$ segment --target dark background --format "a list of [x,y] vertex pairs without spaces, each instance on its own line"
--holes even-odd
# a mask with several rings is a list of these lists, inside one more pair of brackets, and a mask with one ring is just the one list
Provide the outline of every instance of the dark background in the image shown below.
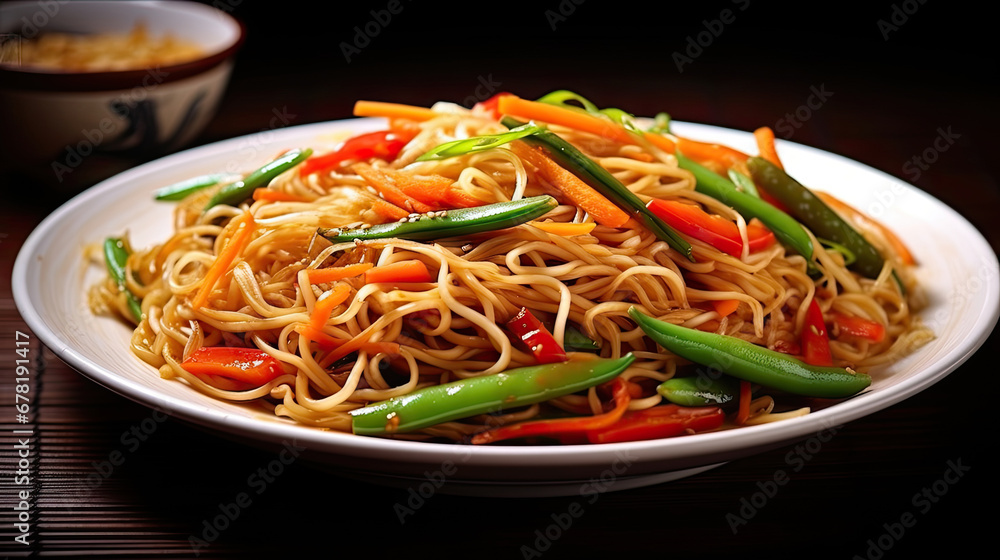
[[[276,111],[288,116],[289,126],[349,117],[357,98],[428,105],[439,100],[463,103],[492,88],[532,98],[556,89],[573,89],[602,106],[615,106],[646,117],[665,110],[676,119],[745,130],[777,123],[807,102],[814,87],[832,94],[789,139],[850,157],[906,180],[958,209],[998,248],[1000,195],[996,173],[997,73],[994,21],[968,3],[938,1],[786,4],[751,2],[650,3],[550,1],[399,3],[402,8],[347,60],[344,50],[389,2],[312,4],[239,2],[228,10],[247,25],[248,33],[221,110],[196,145],[270,129]],[[978,354],[931,390],[844,427],[734,534],[726,520],[780,471],[790,472],[789,447],[762,453],[675,483],[605,494],[540,554],[543,558],[588,558],[646,553],[684,557],[908,558],[937,552],[959,557],[993,543],[997,493],[991,460],[995,454],[997,338],[994,334]],[[437,495],[402,525],[393,510],[410,496],[407,491],[352,482],[296,462],[204,551],[200,557],[254,557],[296,551],[332,556],[524,558],[544,530],[580,498],[482,499]],[[63,506],[55,488],[45,527],[52,550],[192,558],[187,538],[246,485],[246,474],[275,457],[169,421],[158,426],[154,443],[140,448],[81,505]],[[87,453],[53,447],[79,460],[81,472],[119,446],[118,437],[149,412],[78,377],[60,377],[60,386],[48,385],[50,410],[67,410],[85,401],[95,415],[75,432]],[[960,136],[919,178],[906,173],[904,165],[932,145],[942,128]],[[916,508],[912,497],[942,481],[946,470],[957,461],[969,470],[925,511]],[[62,200],[13,194],[9,203],[40,215]],[[699,52],[685,50],[719,20],[725,8],[735,15]],[[906,513],[914,514],[914,525],[894,534]],[[675,53],[692,58],[678,70]]]

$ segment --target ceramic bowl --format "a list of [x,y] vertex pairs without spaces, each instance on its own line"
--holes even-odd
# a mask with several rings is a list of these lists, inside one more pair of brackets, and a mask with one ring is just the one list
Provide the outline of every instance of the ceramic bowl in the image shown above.
[[[237,52],[244,41],[245,27],[234,17],[213,5],[181,1],[149,2],[93,1],[54,2],[8,2],[0,5],[0,35],[5,43],[5,60],[0,65],[0,158],[4,171],[17,173],[63,192],[73,192],[139,163],[187,147],[213,118],[227,86]],[[80,34],[128,34],[141,24],[152,39],[168,36],[198,44],[202,52],[199,58],[175,64],[104,71],[76,71],[44,68],[24,63],[19,57],[25,43],[49,32]]]

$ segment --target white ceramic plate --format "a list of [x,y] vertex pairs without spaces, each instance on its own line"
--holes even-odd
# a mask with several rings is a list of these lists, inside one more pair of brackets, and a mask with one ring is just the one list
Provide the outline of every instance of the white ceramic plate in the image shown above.
[[[31,234],[14,264],[13,287],[17,306],[33,332],[64,361],[91,379],[128,398],[224,436],[266,447],[293,449],[307,459],[348,476],[430,491],[485,495],[574,495],[629,488],[681,478],[738,458],[812,437],[825,437],[830,429],[887,407],[930,387],[966,360],[986,339],[1000,315],[997,257],[978,231],[956,212],[920,190],[872,168],[832,154],[789,142],[778,142],[788,172],[817,190],[828,190],[889,225],[908,243],[919,262],[932,263],[947,259],[948,266],[925,266],[918,273],[932,300],[922,316],[939,336],[917,353],[874,374],[870,391],[802,418],[740,429],[656,441],[586,446],[488,447],[397,441],[325,431],[302,426],[204,396],[177,381],[165,381],[128,351],[129,328],[112,319],[93,316],[87,308],[85,289],[102,275],[102,270],[83,261],[84,245],[127,231],[136,247],[164,240],[171,228],[171,206],[152,201],[151,192],[161,186],[206,172],[248,170],[269,160],[279,149],[317,145],[339,135],[378,129],[384,123],[377,119],[354,119],[275,130],[216,143],[168,156],[113,177],[80,194],[51,215]],[[752,134],[691,123],[675,123],[677,134],[720,142],[755,154]]]

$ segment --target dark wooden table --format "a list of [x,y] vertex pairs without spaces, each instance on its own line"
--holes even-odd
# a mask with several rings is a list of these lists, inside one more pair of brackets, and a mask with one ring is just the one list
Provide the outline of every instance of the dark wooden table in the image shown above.
[[[908,558],[936,551],[961,556],[993,542],[997,488],[989,457],[995,456],[998,394],[995,333],[978,353],[932,389],[840,429],[830,440],[806,447],[787,446],[733,462],[688,479],[640,489],[608,492],[592,503],[579,497],[523,499],[469,498],[437,494],[401,523],[397,513],[411,493],[343,479],[298,461],[287,466],[248,504],[234,504],[250,475],[274,461],[274,454],[236,444],[170,419],[151,422],[150,411],[89,381],[39,345],[16,311],[8,281],[13,258],[33,226],[65,200],[15,175],[4,176],[0,231],[0,555],[83,557],[251,558],[312,553],[333,556],[504,558],[589,558],[644,553],[688,557]],[[463,103],[505,89],[530,98],[563,87],[644,116],[667,110],[675,119],[747,130],[767,124],[791,140],[844,155],[906,180],[958,210],[988,238],[995,251],[1000,243],[1000,194],[996,170],[997,95],[991,85],[998,72],[984,18],[941,3],[871,3],[861,12],[826,4],[811,15],[736,1],[636,13],[626,3],[552,1],[469,8],[386,3],[335,9],[336,15],[272,12],[234,2],[231,11],[246,22],[250,33],[220,113],[195,144],[283,127],[347,117],[356,98],[428,104],[440,99]],[[30,336],[35,417],[25,426],[14,422],[14,369],[17,332]],[[19,543],[18,451],[30,447],[29,547]],[[25,446],[14,433],[27,426],[35,432]],[[235,519],[213,522],[237,510]]]

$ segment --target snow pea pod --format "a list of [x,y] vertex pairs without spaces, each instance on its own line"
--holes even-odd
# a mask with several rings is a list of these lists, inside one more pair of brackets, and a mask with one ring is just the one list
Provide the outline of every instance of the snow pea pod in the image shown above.
[[213,186],[232,176],[231,174],[225,173],[215,173],[194,177],[160,188],[154,192],[154,199],[160,201],[178,201],[193,193],[211,186]]
[[669,401],[682,406],[697,406],[722,405],[736,400],[739,394],[739,382],[726,376],[716,379],[700,376],[693,377],[675,377],[667,380],[658,385],[657,392]]
[[115,283],[120,291],[126,295],[128,308],[134,320],[139,323],[142,315],[141,306],[141,300],[128,288],[126,278],[126,264],[130,253],[124,240],[120,238],[108,237],[103,245],[106,267],[111,278]]
[[458,380],[417,390],[409,394],[370,404],[362,408],[351,411],[353,432],[362,435],[381,435],[413,431],[445,422],[541,402],[580,391],[614,379],[635,360],[631,353],[617,359],[597,358],[514,368],[502,373]]
[[868,278],[877,278],[883,269],[884,259],[875,247],[868,242],[860,233],[844,220],[809,189],[794,179],[781,168],[762,158],[754,156],[747,159],[747,165],[753,179],[760,188],[780,201],[792,215],[812,231],[816,237],[826,239],[844,246],[855,258],[848,268]]
[[714,368],[733,377],[771,388],[802,396],[822,398],[842,398],[857,394],[871,384],[870,376],[843,368],[828,366],[811,366],[792,356],[774,351],[738,338],[686,328],[653,318],[632,307],[628,313],[647,336],[667,350],[692,362]]
[[748,221],[755,217],[767,226],[783,244],[804,257],[811,263],[813,254],[813,244],[808,234],[796,219],[762,199],[737,189],[735,183],[677,152],[678,166],[693,173],[696,181],[696,190],[732,207]]
[[516,200],[475,207],[430,212],[411,216],[400,221],[353,229],[331,228],[320,228],[318,234],[334,243],[351,241],[358,239],[365,240],[372,239],[397,238],[421,241],[481,233],[513,227],[540,217],[557,207],[559,202],[548,194]]
[[269,163],[253,171],[243,179],[226,185],[214,194],[206,206],[206,210],[220,204],[236,205],[250,197],[255,189],[267,186],[275,177],[297,165],[308,158],[314,151],[310,148],[291,150]]

